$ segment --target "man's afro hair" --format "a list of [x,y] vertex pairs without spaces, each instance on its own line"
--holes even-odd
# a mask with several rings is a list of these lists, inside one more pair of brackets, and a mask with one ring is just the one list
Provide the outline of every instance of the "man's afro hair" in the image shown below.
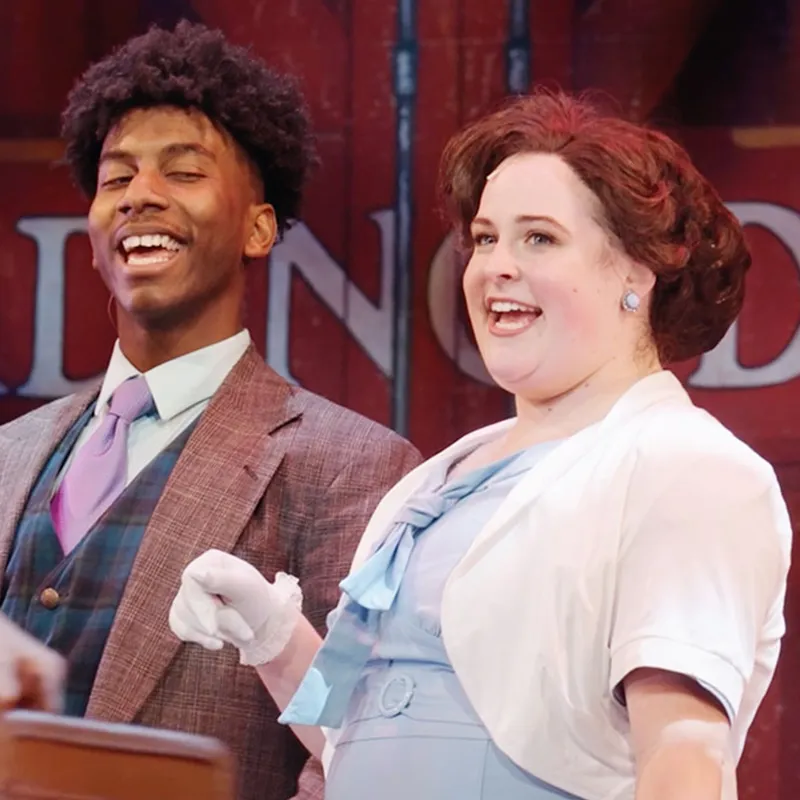
[[276,73],[246,49],[229,43],[221,32],[183,20],[171,31],[156,27],[131,40],[88,69],[70,93],[62,121],[62,135],[66,141],[66,160],[80,189],[90,198],[96,193],[98,165],[104,138],[128,110],[163,105],[199,110],[239,144],[259,170],[264,186],[265,200],[275,207],[279,233],[283,233],[299,215],[303,189],[310,168],[317,162],[306,104],[293,78]]

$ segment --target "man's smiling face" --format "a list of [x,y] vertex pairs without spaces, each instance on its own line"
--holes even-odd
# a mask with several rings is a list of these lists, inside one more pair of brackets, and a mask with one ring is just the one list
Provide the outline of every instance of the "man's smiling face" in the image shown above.
[[204,317],[218,306],[239,312],[244,288],[244,259],[263,255],[263,236],[258,237],[258,218],[265,213],[274,220],[271,207],[260,204],[260,186],[242,149],[201,112],[161,106],[130,111],[113,127],[104,141],[98,173],[98,187],[89,212],[89,232],[96,266],[117,304],[118,314],[127,315],[145,327],[166,328]]

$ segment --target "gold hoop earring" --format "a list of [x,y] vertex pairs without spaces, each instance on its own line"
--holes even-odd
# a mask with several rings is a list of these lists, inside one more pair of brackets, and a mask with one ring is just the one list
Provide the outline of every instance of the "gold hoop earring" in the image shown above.
[[113,308],[115,303],[114,297],[110,295],[108,300],[107,307],[107,315],[115,332],[118,333],[117,324],[116,318],[113,312]]

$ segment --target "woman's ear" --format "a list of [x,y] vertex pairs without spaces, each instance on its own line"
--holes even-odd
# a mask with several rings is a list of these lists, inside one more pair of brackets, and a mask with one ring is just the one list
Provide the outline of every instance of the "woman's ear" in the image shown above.
[[656,283],[656,274],[648,267],[632,260],[631,260],[627,271],[628,273],[625,279],[625,290],[631,290],[637,294],[642,301],[649,297]]

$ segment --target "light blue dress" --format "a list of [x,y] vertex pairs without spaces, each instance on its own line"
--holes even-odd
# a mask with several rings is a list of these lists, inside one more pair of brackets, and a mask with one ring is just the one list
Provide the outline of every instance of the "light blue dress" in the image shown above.
[[[418,527],[407,565],[391,608],[379,615],[377,643],[348,703],[341,732],[326,782],[325,800],[561,800],[571,797],[518,768],[495,746],[465,695],[449,661],[441,639],[440,604],[446,579],[490,516],[518,481],[554,444],[548,442],[458,478],[471,484],[464,496],[427,527]],[[418,506],[447,487],[445,464],[407,504]]]

